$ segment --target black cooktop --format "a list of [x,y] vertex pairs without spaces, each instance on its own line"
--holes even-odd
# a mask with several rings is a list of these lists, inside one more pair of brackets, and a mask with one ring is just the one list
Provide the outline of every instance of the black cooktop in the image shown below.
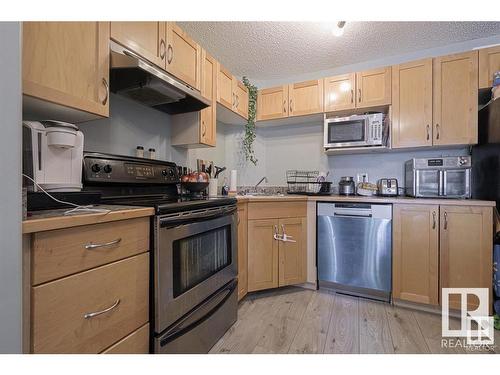
[[154,207],[156,215],[163,215],[172,213],[188,211],[207,208],[236,204],[237,200],[236,198],[220,196],[211,198],[207,197],[197,197],[187,196],[171,197],[167,196],[151,197],[135,197],[132,196],[128,197],[115,198],[107,199],[103,199],[103,203],[112,204],[120,204],[134,206]]

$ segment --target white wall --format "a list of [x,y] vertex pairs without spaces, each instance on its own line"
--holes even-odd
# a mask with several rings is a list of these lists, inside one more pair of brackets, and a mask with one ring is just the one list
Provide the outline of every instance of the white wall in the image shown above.
[[186,149],[171,146],[171,116],[167,114],[145,106],[119,95],[111,94],[110,101],[110,118],[96,120],[84,123],[77,124],[84,134],[85,150],[134,156],[137,145],[143,146],[146,151],[150,148],[156,148],[157,158],[176,162],[180,165],[196,168],[196,158],[212,160],[218,165],[225,165],[225,141],[224,124],[217,124],[217,147],[213,148]]
[[0,128],[2,132],[0,139],[0,174],[3,178],[1,186],[0,217],[0,353],[22,353],[22,275],[21,222],[21,179],[22,161],[21,140],[22,135],[21,118],[21,38],[21,27],[19,22],[0,22],[0,44],[1,48],[0,59]]

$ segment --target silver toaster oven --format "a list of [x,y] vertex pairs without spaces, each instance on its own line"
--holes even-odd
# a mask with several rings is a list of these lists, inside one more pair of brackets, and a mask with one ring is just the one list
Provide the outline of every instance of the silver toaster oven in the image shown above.
[[414,197],[422,197],[431,198],[435,197],[444,198],[471,198],[471,156],[457,156],[455,157],[425,158],[416,158],[409,160],[405,163],[405,181],[406,195]]

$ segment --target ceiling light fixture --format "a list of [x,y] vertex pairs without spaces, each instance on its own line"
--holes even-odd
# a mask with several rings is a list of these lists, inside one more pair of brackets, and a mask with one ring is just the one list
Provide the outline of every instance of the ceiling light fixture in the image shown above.
[[332,30],[333,35],[338,37],[343,35],[344,31],[344,27],[346,23],[346,21],[339,21],[334,26]]

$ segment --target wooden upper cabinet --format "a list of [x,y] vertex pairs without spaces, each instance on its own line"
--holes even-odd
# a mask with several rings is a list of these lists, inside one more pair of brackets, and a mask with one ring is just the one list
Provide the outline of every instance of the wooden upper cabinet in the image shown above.
[[167,53],[166,51],[166,70],[189,85],[200,91],[201,81],[201,46],[192,39],[178,26],[173,22],[167,22],[166,27]]
[[216,107],[217,85],[217,61],[209,54],[204,50],[202,50],[202,55],[201,94],[206,98],[212,101],[212,105],[209,107],[202,110],[200,114],[201,121],[200,132],[200,143],[212,146],[216,146]]
[[278,260],[279,242],[273,238],[274,233],[278,230],[278,219],[261,219],[257,220],[248,220],[248,292],[279,287],[278,274]]
[[347,74],[324,78],[324,108],[325,112],[350,109],[354,109],[356,105],[355,100],[355,73]]
[[323,78],[319,80],[312,80],[298,83],[290,84],[288,89],[289,109],[289,116],[298,116],[324,112],[323,101],[323,87],[324,83]]
[[166,64],[166,35],[165,22],[111,22],[111,39],[124,46],[165,70]]
[[356,107],[359,108],[387,105],[391,104],[391,67],[385,67],[356,73],[356,87],[357,91],[356,100]]
[[236,79],[233,79],[233,88],[234,102],[233,111],[237,113],[246,119],[248,119],[248,107],[249,95],[248,90],[244,83]]
[[218,69],[217,97],[217,101],[228,109],[233,110],[234,103],[233,86],[233,75],[226,69],[220,64],[218,64],[219,68]]
[[433,141],[432,132],[432,58],[398,65],[392,66],[392,147],[396,148],[426,146],[431,146]]
[[22,75],[23,79],[23,94],[79,110],[107,117],[109,113],[109,22],[23,22],[23,31]]
[[305,283],[307,278],[307,232],[306,217],[300,218],[287,218],[279,219],[279,225],[282,235],[284,231],[287,235],[292,237],[292,242],[279,241],[279,287],[284,286]]
[[288,117],[288,86],[280,86],[276,87],[259,90],[257,98],[257,121],[283,118]]
[[460,54],[438,57],[434,59],[433,66],[433,116],[434,126],[433,131],[434,145],[477,144],[478,96],[478,51],[473,51]]
[[419,303],[438,305],[438,273],[439,257],[438,253],[439,213],[439,205],[418,205],[394,204],[393,209],[393,298]]
[[495,47],[487,48],[479,50],[479,88],[487,88],[492,87],[493,75],[495,72],[500,71],[500,45]]
[[[440,272],[441,288],[489,288],[491,299],[492,275],[493,212],[491,207],[456,206],[441,205],[440,218],[441,233],[440,238]],[[450,296],[450,308],[460,309],[460,304],[459,296]],[[477,308],[477,300],[468,300],[469,309]]]

